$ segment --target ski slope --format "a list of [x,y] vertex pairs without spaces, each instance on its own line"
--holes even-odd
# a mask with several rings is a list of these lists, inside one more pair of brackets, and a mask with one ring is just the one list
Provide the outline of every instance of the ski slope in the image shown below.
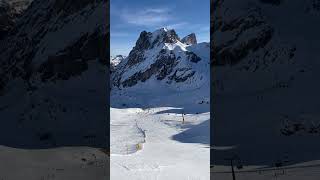
[[[180,179],[209,180],[210,176],[209,169],[210,159],[209,136],[209,120],[210,116],[209,109],[209,102],[206,101],[209,95],[209,90],[208,86],[193,90],[180,92],[166,88],[158,88],[158,91],[153,91],[146,81],[144,85],[140,84],[134,88],[116,91],[112,91],[111,98],[111,137],[111,154],[110,158],[111,170],[110,174],[112,180],[130,179],[131,180],[173,180]],[[184,123],[182,123],[182,113],[185,113],[184,118]]]

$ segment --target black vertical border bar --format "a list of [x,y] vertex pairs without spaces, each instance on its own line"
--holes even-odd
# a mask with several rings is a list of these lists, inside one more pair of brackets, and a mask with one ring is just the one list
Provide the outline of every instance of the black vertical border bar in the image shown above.
[[[213,31],[213,3],[214,0],[210,0],[210,168],[213,162],[213,152],[211,147],[213,146],[214,128],[213,103],[214,99],[213,98],[213,94],[214,96],[212,85],[213,87],[213,81],[212,83],[213,77],[213,59],[214,55],[213,46],[213,35],[212,37]],[[210,179],[212,179],[211,175],[210,174]],[[211,167],[210,170],[211,172]]]
[[[106,108],[107,113],[105,114],[107,115],[106,120],[107,125],[105,126],[107,127],[106,134],[107,139],[106,146],[108,152],[107,161],[107,170],[106,168],[108,180],[110,180],[110,62],[108,61],[107,64],[107,72],[106,83],[107,87],[106,92],[107,97],[106,98],[107,101]],[[110,56],[110,0],[106,0],[106,13],[107,19],[106,17],[107,22],[106,29],[107,34],[106,38],[106,51],[107,57],[109,60]]]

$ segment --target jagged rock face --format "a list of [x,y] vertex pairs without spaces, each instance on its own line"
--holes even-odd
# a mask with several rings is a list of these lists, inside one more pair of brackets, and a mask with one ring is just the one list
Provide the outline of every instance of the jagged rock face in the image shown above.
[[50,80],[60,80],[58,79],[68,80],[72,76],[82,75],[80,74],[88,69],[88,61],[98,58],[101,60],[105,59],[104,55],[106,55],[105,52],[106,47],[104,39],[107,39],[106,35],[102,35],[99,31],[97,31],[90,35],[86,34],[83,36],[74,44],[67,47],[63,50],[52,56],[49,56],[47,61],[42,64],[37,71],[41,74],[41,78],[43,81]]
[[23,11],[27,9],[30,4],[31,4],[33,0],[2,0],[3,2],[7,2],[12,7],[20,14],[24,12]]
[[[242,16],[226,21],[223,20],[222,17],[219,17],[219,12],[216,13],[217,17],[216,16],[217,20],[214,25],[214,32],[213,38],[217,40],[213,44],[213,50],[216,54],[213,59],[213,64],[215,65],[236,64],[246,57],[247,57],[250,52],[258,51],[259,49],[264,48],[271,39],[273,35],[273,28],[265,22],[263,17],[255,9]],[[229,33],[233,35],[231,35],[223,40],[220,41],[219,38],[220,33],[225,34]],[[241,37],[246,37],[243,42]],[[249,32],[252,32],[251,37]]]
[[197,44],[197,42],[196,35],[193,33],[190,34],[186,36],[187,37],[182,38],[181,42],[189,45],[196,44]]
[[144,54],[143,54],[145,50],[151,49],[155,47],[160,45],[162,43],[175,43],[180,39],[174,30],[168,30],[168,31],[163,28],[157,31],[154,36],[152,33],[144,31],[140,33],[140,35],[137,41],[135,46],[129,54],[128,58],[128,66],[132,66],[144,60],[145,59]]
[[[221,0],[216,2],[216,10],[214,11],[213,32],[212,37],[215,41],[212,41],[212,52],[214,55],[211,62],[213,66],[220,65],[239,65],[242,70],[255,71],[259,69],[265,69],[271,64],[277,61],[277,59],[286,59],[288,62],[294,55],[295,49],[294,45],[289,45],[282,42],[274,43],[279,40],[273,38],[276,33],[272,24],[268,23],[267,19],[263,14],[261,8],[253,6],[237,15],[231,16],[223,15],[226,6],[224,4],[230,2]],[[282,1],[264,1],[262,3],[278,4]],[[250,58],[256,55],[256,58]],[[281,51],[276,50],[281,48]]]
[[[103,20],[91,30],[86,33],[81,32],[71,28],[72,24],[78,21],[71,16],[78,11],[80,12],[79,21],[87,19],[91,21],[92,16],[99,11],[102,1],[86,1],[75,6],[69,1],[35,1],[32,7],[28,9],[13,30],[3,42],[1,48],[1,65],[0,73],[5,75],[0,79],[3,85],[10,79],[20,77],[29,81],[33,78],[40,76],[43,81],[51,80],[66,79],[79,74],[87,69],[87,61],[98,59],[103,64],[107,64],[106,44],[104,40],[108,38],[104,28],[105,26]],[[64,40],[57,40],[54,36],[64,31],[68,32],[73,31],[75,36],[70,38],[70,43],[63,43]],[[61,43],[61,46],[49,47],[55,44]],[[48,43],[50,39],[57,42]],[[78,24],[84,28],[85,25]],[[16,65],[12,69],[12,64]],[[55,48],[54,52],[51,51]]]
[[13,7],[5,1],[0,1],[0,40],[4,38],[3,37],[7,35],[7,34],[13,27],[15,23],[15,20],[17,16],[17,13]]
[[[109,65],[108,61],[109,53],[107,45],[109,39],[107,11],[107,1],[99,0],[72,1],[52,0],[34,0],[30,6],[23,12],[8,34],[0,41],[0,107],[6,107],[0,111],[0,117],[7,117],[15,126],[23,127],[22,134],[18,135],[17,141],[22,141],[31,146],[28,142],[39,142],[31,139],[38,136],[29,135],[33,133],[42,134],[50,134],[54,143],[46,141],[44,146],[61,145],[88,145],[106,145],[108,137],[105,137],[106,127],[98,127],[105,123],[106,112],[104,108],[108,102],[103,100],[107,97],[108,69]],[[88,142],[84,137],[98,137],[97,142]],[[65,134],[70,134],[70,139],[66,138]],[[94,119],[90,124],[88,119]]]
[[0,40],[2,39],[11,31],[15,24],[18,18],[22,15],[24,10],[29,6],[32,1],[33,0],[1,0],[0,3]]
[[[209,58],[195,52],[193,52],[193,48],[196,49],[197,44],[187,44],[182,42],[174,30],[168,30],[164,28],[152,32],[154,33],[142,31],[136,43],[136,45],[129,54],[129,56],[118,65],[115,72],[112,76],[113,85],[119,88],[123,87],[124,88],[131,87],[141,82],[145,82],[153,77],[158,81],[163,81],[168,84],[177,83],[182,83],[188,80],[195,79],[195,74],[197,74],[193,68],[193,66],[204,66],[205,62]],[[200,46],[209,51],[209,46],[202,46],[203,44]],[[202,59],[204,59],[202,63]]]
[[140,71],[122,82],[123,87],[129,87],[134,85],[138,83],[139,81],[144,82],[150,78],[151,76],[155,74],[157,79],[160,80],[164,79],[167,75],[171,73],[174,67],[177,63],[175,55],[171,52],[170,51],[168,55],[165,49],[162,49],[157,57],[155,62],[149,66],[151,67],[145,71],[142,72]]

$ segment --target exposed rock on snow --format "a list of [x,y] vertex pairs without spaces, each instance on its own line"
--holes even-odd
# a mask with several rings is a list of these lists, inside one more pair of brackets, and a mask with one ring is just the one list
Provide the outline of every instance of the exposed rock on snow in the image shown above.
[[185,37],[181,39],[181,42],[188,45],[197,44],[197,42],[196,35],[193,33],[190,34]]

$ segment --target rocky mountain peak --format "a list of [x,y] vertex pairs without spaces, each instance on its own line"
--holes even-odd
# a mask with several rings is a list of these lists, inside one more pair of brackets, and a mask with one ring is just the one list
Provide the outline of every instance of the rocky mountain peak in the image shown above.
[[174,29],[169,30],[166,28],[161,28],[157,30],[151,33],[152,32],[143,31],[141,32],[135,46],[129,54],[128,59],[128,66],[132,66],[144,60],[144,59],[143,55],[144,51],[152,49],[155,47],[161,46],[165,44],[166,43],[175,43],[179,41],[180,39]]
[[151,32],[142,31],[136,43],[136,46],[133,48],[143,50],[149,49],[159,45],[162,43],[175,43],[180,39],[174,29],[169,30],[166,28],[161,28],[157,30],[151,33]]
[[136,40],[136,44],[134,48],[135,49],[139,49],[141,50],[148,49],[150,45],[150,39],[149,41],[150,35],[150,33],[145,31],[142,31],[140,34],[140,35],[137,41]]
[[195,33],[192,33],[186,36],[187,37],[182,38],[181,42],[187,44],[188,45],[197,44],[197,41]]
[[179,36],[177,34],[174,29],[170,29],[170,30],[166,28],[161,28],[151,33],[151,39],[152,47],[161,43],[175,43],[180,40]]
[[120,88],[124,88],[134,86],[140,82],[144,82],[150,79],[154,79],[165,82],[168,84],[174,84],[179,83],[179,86],[184,86],[184,84],[190,84],[190,81],[203,81],[204,76],[202,70],[198,71],[200,69],[206,69],[205,66],[207,65],[206,60],[209,61],[207,53],[209,53],[209,48],[203,44],[196,44],[196,38],[194,33],[190,34],[188,38],[184,40],[190,44],[182,43],[175,30],[171,29],[162,28],[152,32],[142,31],[136,43],[136,46],[132,49],[127,58],[118,65],[112,78],[114,86]]

